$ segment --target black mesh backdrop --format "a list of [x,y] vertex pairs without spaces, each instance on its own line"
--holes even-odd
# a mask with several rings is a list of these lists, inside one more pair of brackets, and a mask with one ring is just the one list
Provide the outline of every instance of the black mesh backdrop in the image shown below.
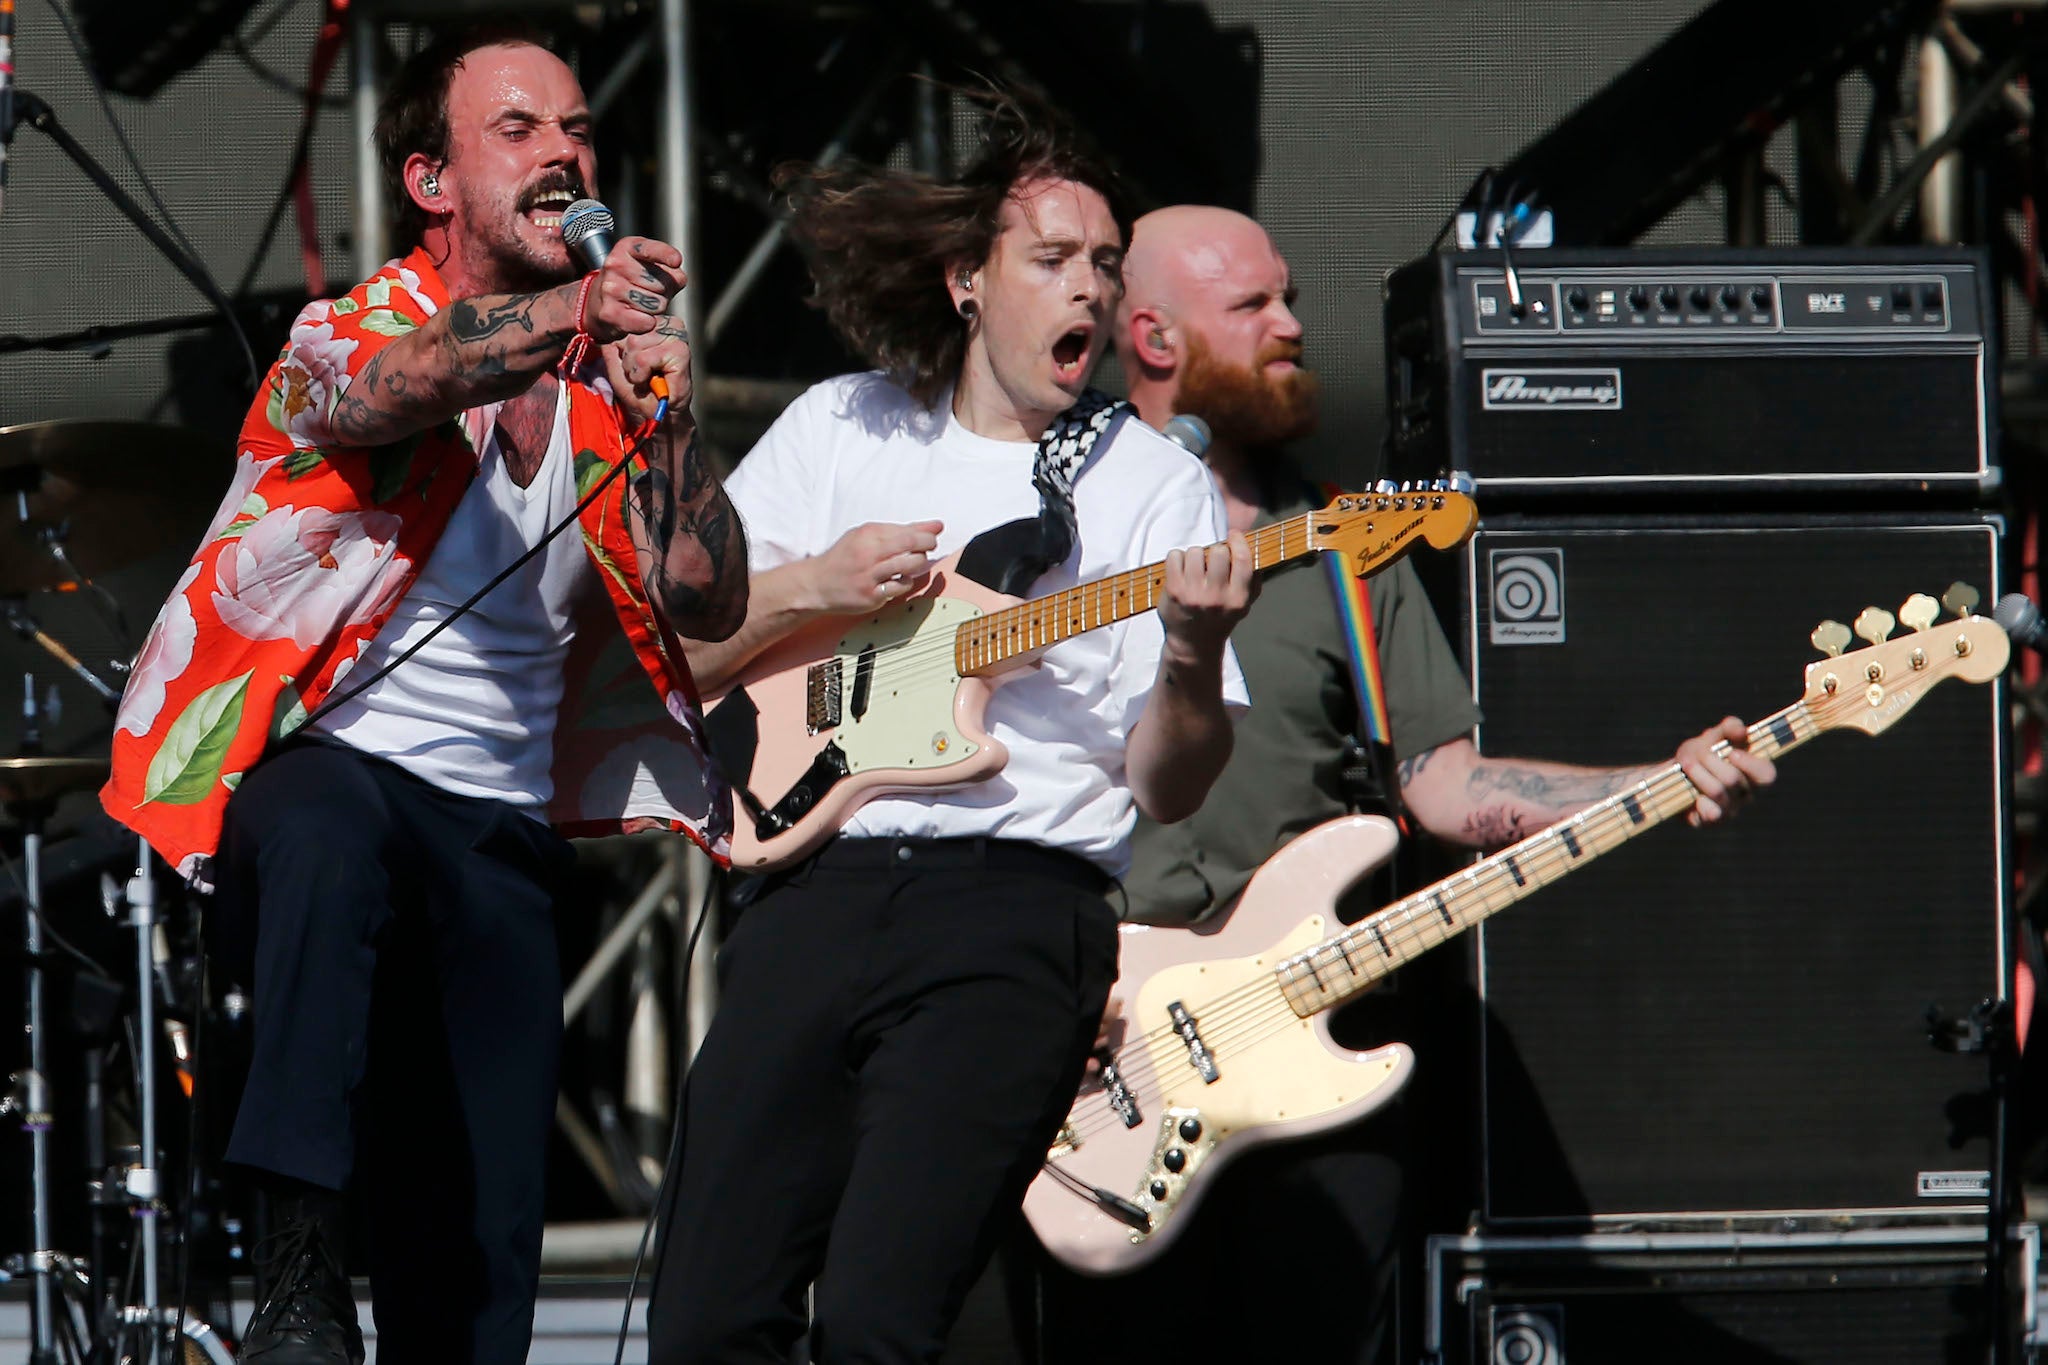
[[[100,194],[47,137],[21,127],[11,147],[9,192],[0,222],[0,336],[32,337],[209,313],[209,304]],[[171,82],[147,102],[110,95],[113,112],[177,222],[224,289],[232,290],[246,269],[270,203],[282,183],[300,123],[299,102],[224,50]],[[247,369],[229,333],[217,328],[111,342],[103,351],[14,351],[0,355],[0,426],[63,418],[141,418],[204,431],[218,446],[218,460],[192,471],[194,479],[225,487],[232,435],[248,397]],[[16,82],[51,105],[64,127],[138,200],[146,202],[48,0],[23,0],[17,11]],[[0,748],[12,748],[18,728],[22,671],[32,670],[57,687],[62,713],[47,742],[55,752],[104,753],[108,720],[92,693],[34,648],[0,631]],[[356,278],[349,238],[354,161],[348,110],[325,108],[313,148],[313,178],[329,285],[341,289]],[[135,528],[138,538],[159,548],[136,563],[84,565],[111,588],[127,614],[130,639],[139,639],[205,525]],[[272,16],[277,21],[252,48],[256,60],[291,83],[302,82],[323,6],[306,0],[273,0],[254,9],[243,27],[252,33]],[[45,628],[100,671],[127,652],[120,635],[79,597],[36,594],[28,605]],[[294,304],[304,287],[296,225],[288,216],[254,288]],[[110,448],[103,455],[112,464],[171,458],[162,450]],[[348,92],[345,51],[328,85],[331,99]],[[269,361],[261,332],[253,334],[259,367]],[[272,354],[288,314],[269,333]]]
[[[11,149],[9,194],[0,223],[0,334],[34,335],[207,312],[206,300],[146,243],[45,137],[21,128]],[[174,80],[148,102],[111,96],[113,110],[177,221],[223,286],[233,288],[249,260],[267,210],[287,168],[300,120],[298,100],[264,81],[234,56],[222,51]],[[0,355],[0,426],[59,417],[101,416],[184,420],[200,396],[171,383],[169,356],[176,337],[117,342],[102,359],[75,352]],[[42,97],[76,138],[139,200],[143,192],[107,127],[85,73],[51,11],[52,0],[22,0],[17,13],[16,78],[20,87]],[[355,278],[347,242],[354,167],[353,138],[346,108],[324,109],[311,160],[329,278],[344,285]],[[282,3],[287,11],[254,48],[260,62],[295,83],[303,80],[322,6],[302,0],[273,0],[251,13],[253,25]],[[256,288],[289,289],[302,283],[296,232],[288,219]],[[214,359],[231,381],[238,372],[239,356],[223,333]],[[330,97],[344,97],[348,89],[345,52],[328,84]]]
[[[1256,210],[1289,259],[1302,294],[1299,309],[1309,330],[1310,359],[1325,378],[1325,423],[1305,452],[1317,475],[1346,482],[1375,475],[1383,417],[1379,283],[1385,270],[1422,254],[1480,169],[1503,162],[1705,7],[1696,0],[1651,0],[1624,6],[1553,0],[1517,5],[1455,0],[1367,3],[1363,0],[1219,0],[1210,7],[1219,24],[1255,25],[1264,51],[1263,161]],[[1724,240],[1719,190],[1711,188],[1673,213],[1646,240],[1666,245]],[[1853,155],[1870,99],[1860,77],[1845,82],[1842,99],[1843,146]],[[1789,243],[1797,234],[1788,201],[1775,193],[1768,204],[1771,240]],[[1792,178],[1790,130],[1782,130],[1769,149],[1771,169]]]

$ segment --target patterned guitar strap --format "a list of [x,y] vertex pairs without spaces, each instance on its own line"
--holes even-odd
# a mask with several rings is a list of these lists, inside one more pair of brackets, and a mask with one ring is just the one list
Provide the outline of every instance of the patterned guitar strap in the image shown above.
[[1077,531],[1073,497],[1073,481],[1101,437],[1129,405],[1091,388],[1085,391],[1073,406],[1059,416],[1040,439],[1034,459],[1032,482],[1042,498],[1039,515],[996,526],[976,537],[963,551],[959,571],[975,582],[1012,596],[1025,596],[1036,579],[1051,567],[1063,562],[1074,549]]

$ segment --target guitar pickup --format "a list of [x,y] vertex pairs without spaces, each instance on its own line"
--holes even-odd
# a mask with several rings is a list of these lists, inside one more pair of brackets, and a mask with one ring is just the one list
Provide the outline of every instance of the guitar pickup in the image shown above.
[[1127,1129],[1140,1126],[1142,1118],[1137,1102],[1124,1081],[1112,1055],[1105,1051],[1097,1054],[1101,1064],[1101,1080],[1108,1103]]
[[814,735],[839,726],[842,720],[843,673],[840,659],[834,657],[809,666],[806,677],[806,719],[809,733]]
[[1215,1084],[1220,1078],[1220,1071],[1213,1056],[1202,1041],[1195,1019],[1180,1001],[1173,1001],[1168,1006],[1168,1014],[1175,1030],[1183,1040],[1187,1049],[1189,1062],[1206,1084]]

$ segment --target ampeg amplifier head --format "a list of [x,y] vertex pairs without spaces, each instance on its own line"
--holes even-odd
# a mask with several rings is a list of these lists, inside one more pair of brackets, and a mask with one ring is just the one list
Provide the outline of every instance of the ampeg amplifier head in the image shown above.
[[1393,272],[1386,283],[1389,473],[1416,478],[1446,468],[1468,472],[1490,504],[1557,495],[1649,499],[1701,493],[1949,494],[1949,502],[1978,501],[1995,486],[1995,348],[1989,345],[1989,268],[1976,250],[1829,249],[1548,250],[1515,252],[1512,265],[1497,251],[1430,256]]

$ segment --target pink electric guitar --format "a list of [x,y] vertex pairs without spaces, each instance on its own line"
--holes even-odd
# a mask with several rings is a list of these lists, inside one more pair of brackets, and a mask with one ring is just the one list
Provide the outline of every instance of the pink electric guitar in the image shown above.
[[[957,574],[956,555],[935,567],[927,588],[864,619],[827,618],[766,651],[721,693],[707,720],[714,745],[736,789],[732,863],[745,871],[769,870],[803,857],[828,839],[860,804],[886,792],[964,786],[990,777],[1004,767],[1008,753],[982,726],[992,689],[1059,641],[1155,608],[1163,590],[1164,565],[1153,564],[1026,602],[1001,595]],[[1442,550],[1463,543],[1477,524],[1472,498],[1439,485],[1387,492],[1341,495],[1324,508],[1261,528],[1250,536],[1256,569],[1263,570],[1317,551],[1344,554],[1360,576],[1388,567],[1419,540]]]
[[[1292,840],[1256,873],[1232,913],[1191,929],[1123,925],[1117,998],[1124,1006],[1107,1064],[1083,1089],[1023,1205],[1047,1250],[1075,1271],[1108,1276],[1142,1266],[1169,1245],[1217,1172],[1237,1155],[1259,1143],[1322,1132],[1359,1119],[1395,1095],[1410,1073],[1413,1053],[1399,1042],[1366,1052],[1341,1051],[1331,1040],[1325,1012],[1391,973],[1397,967],[1693,805],[1696,793],[1675,763],[1630,788],[1333,934],[1339,896],[1395,851],[1396,827],[1379,817],[1349,816],[1325,823]],[[1831,657],[1808,666],[1803,698],[1749,728],[1750,749],[1775,758],[1829,729],[1854,728],[1875,736],[1903,716],[1935,684],[1951,676],[1978,683],[1997,677],[2009,658],[2008,638],[1994,621],[1965,613],[1937,627],[1935,599],[1917,594],[1899,612],[1913,632],[1891,639],[1892,615],[1871,607],[1856,622],[1869,647],[1843,655],[1851,631],[1832,621],[1814,632],[1814,643]],[[1976,593],[1960,585],[1945,599],[1960,613],[1975,606]]]

